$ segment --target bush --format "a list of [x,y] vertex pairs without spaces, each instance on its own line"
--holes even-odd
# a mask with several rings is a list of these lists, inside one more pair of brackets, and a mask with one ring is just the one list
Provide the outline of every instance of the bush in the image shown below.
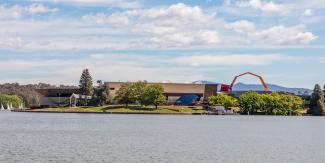
[[265,113],[265,114],[280,115],[298,115],[300,114],[298,110],[303,108],[304,104],[304,102],[300,97],[290,94],[280,94],[276,93],[266,94],[258,94],[255,92],[249,92],[240,96],[239,101],[240,108],[242,113],[247,114],[248,112],[252,113],[256,113],[257,109],[258,110]]
[[242,95],[241,95],[238,101],[239,105],[241,109],[241,112],[244,114],[252,113],[256,113],[258,109],[260,109],[263,104],[262,102],[263,102],[261,97],[258,93],[254,92],[248,92]]
[[218,106],[223,106],[227,109],[231,108],[229,107],[234,107],[238,105],[237,100],[237,99],[227,95],[223,94],[221,94],[214,96],[210,96],[208,100],[209,101],[209,105]]

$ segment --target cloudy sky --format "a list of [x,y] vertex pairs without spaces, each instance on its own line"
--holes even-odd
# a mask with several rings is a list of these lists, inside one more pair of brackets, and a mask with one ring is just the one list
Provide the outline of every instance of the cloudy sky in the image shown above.
[[[123,81],[146,80],[156,82],[169,80],[175,82],[189,82],[199,80],[206,80],[225,83],[230,83],[233,76],[247,71],[251,71],[264,76],[267,82],[292,87],[304,87],[311,88],[316,83],[325,84],[325,0],[199,0],[59,0],[0,0],[0,83],[10,82],[31,83],[45,82],[55,84],[77,84],[83,68],[89,68],[95,80],[114,81]],[[242,82],[258,83],[257,79],[250,77],[243,77]]]

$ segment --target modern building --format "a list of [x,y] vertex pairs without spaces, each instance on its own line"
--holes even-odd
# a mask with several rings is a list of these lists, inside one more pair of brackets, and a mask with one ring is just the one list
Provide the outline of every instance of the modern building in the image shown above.
[[[207,101],[209,96],[215,95],[223,89],[224,85],[220,84],[214,84],[194,83],[196,84],[190,83],[148,83],[148,85],[155,84],[160,85],[164,88],[164,94],[169,104],[173,104],[188,105],[193,102],[202,102]],[[78,94],[80,93],[78,88],[51,88],[47,89],[39,89],[35,90],[40,94],[40,103],[41,107],[58,107],[67,106],[71,105],[71,98],[74,94]],[[105,82],[106,88],[108,88],[110,97],[114,98],[117,92],[121,87],[124,82]],[[188,102],[184,103],[187,99]],[[180,101],[182,103],[176,103]]]
[[46,107],[56,107],[69,106],[70,104],[70,98],[72,95],[73,94],[77,94],[79,93],[79,89],[77,88],[50,88],[46,89],[36,89],[40,96],[40,106],[45,108]]
[[[148,83],[148,85],[157,84],[157,85],[161,85],[164,89],[164,95],[165,95],[168,102],[168,104],[173,104],[179,99],[183,96],[190,95],[195,95],[198,97],[197,100],[202,102],[208,99],[208,97],[213,96],[211,95],[216,95],[219,89],[218,89],[219,84],[202,84],[182,83]],[[114,98],[116,96],[116,92],[121,88],[121,85],[125,82],[105,82],[106,87],[109,89],[110,96]]]

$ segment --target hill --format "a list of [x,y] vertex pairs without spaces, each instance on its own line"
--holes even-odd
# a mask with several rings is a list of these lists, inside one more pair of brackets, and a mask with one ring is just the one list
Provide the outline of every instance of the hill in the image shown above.
[[[270,91],[275,91],[288,92],[293,93],[298,95],[299,94],[311,94],[312,92],[312,90],[304,88],[290,88],[277,85],[273,84],[267,84],[268,87]],[[245,91],[252,90],[263,91],[263,89],[262,85],[256,84],[252,84],[238,83],[234,85],[233,90],[236,91]]]
[[[293,93],[298,95],[299,94],[311,94],[312,92],[312,90],[311,89],[301,88],[290,88],[277,85],[273,84],[267,84],[268,87],[270,91],[275,91],[288,92]],[[263,86],[259,84],[252,84],[238,83],[234,85],[233,90],[236,91],[247,91],[252,90],[259,91],[263,91]],[[216,82],[214,82],[202,80],[203,81],[196,81],[192,83],[199,84],[216,84]]]

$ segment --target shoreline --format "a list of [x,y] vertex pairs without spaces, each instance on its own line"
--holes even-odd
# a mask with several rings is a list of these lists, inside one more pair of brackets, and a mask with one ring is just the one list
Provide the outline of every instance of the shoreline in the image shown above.
[[[19,111],[13,110],[10,112],[16,112],[33,113],[72,113],[89,114],[138,114],[155,115],[215,115],[217,114],[201,113],[170,113],[152,112],[90,112],[92,111],[88,112],[68,111]],[[235,114],[233,115],[237,115],[239,114]]]
[[[242,115],[242,114],[237,113],[231,114],[226,114],[208,113],[170,113],[152,112],[90,112],[92,111],[87,112],[69,111],[21,111],[14,110],[10,111],[13,112],[32,113],[53,113],[76,114],[123,114],[144,115],[216,115],[229,116],[233,115],[234,116]],[[274,116],[293,117],[310,116],[312,116],[307,114],[301,115],[293,115],[289,116],[281,115],[269,115],[259,114],[256,114],[252,115],[243,115],[244,116]]]

